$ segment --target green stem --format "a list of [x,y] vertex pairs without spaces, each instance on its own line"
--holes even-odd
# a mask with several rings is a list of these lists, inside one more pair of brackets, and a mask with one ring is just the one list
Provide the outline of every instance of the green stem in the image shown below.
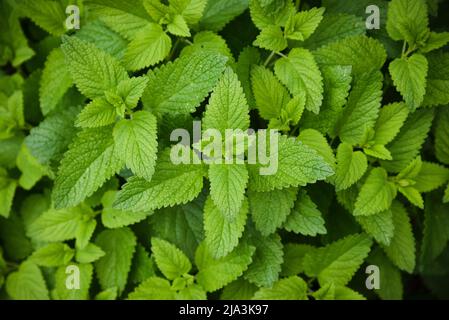
[[281,57],[285,58],[289,58],[287,56],[280,52],[275,53]]
[[401,57],[404,57],[404,55],[406,51],[406,41],[404,41],[403,44]]
[[263,66],[266,67],[275,54],[275,53],[273,50],[271,53],[265,61]]

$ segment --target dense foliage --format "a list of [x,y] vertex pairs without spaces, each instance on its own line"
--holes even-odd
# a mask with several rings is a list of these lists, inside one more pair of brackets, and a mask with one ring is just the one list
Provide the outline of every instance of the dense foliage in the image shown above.
[[[6,299],[366,299],[449,298],[449,75],[449,3],[437,0],[167,0],[0,0],[0,297]],[[246,145],[237,156],[244,162],[201,162],[200,155],[215,156],[207,151],[207,138],[180,145],[170,137],[178,128],[194,133],[194,120],[201,121],[202,134],[213,128],[224,134],[226,129],[256,130],[255,141],[268,141],[265,129],[279,129],[276,173],[263,175],[264,164],[248,162],[250,146]],[[367,285],[367,266],[377,267],[380,287],[370,291]],[[173,163],[173,151],[186,155],[190,163]],[[223,159],[237,160],[234,155],[225,154]]]

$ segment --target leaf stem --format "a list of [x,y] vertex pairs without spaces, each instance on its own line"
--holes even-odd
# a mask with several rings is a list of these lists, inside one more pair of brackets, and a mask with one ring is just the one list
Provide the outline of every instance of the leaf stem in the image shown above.
[[275,54],[275,53],[273,50],[271,53],[265,61],[263,66],[266,67]]

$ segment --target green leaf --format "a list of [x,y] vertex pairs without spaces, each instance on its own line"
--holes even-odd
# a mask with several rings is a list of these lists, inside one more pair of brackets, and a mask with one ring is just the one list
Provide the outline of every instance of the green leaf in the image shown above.
[[233,219],[229,220],[222,212],[219,206],[215,205],[210,196],[206,201],[204,208],[204,219],[205,245],[214,258],[221,258],[225,256],[233,250],[238,245],[240,237],[242,236],[245,227],[248,211],[248,202],[244,199],[239,210]]
[[[379,289],[374,289],[375,293],[378,294],[381,299],[386,300],[399,300],[403,298],[403,287],[400,270],[393,265],[381,250],[376,250],[369,256],[367,261],[371,264],[378,266],[381,271],[379,280],[381,284]],[[381,285],[387,283],[389,285]]]
[[363,296],[357,292],[349,288],[342,286],[337,286],[333,283],[328,283],[323,286],[311,295],[317,300],[366,300]]
[[182,15],[175,15],[172,20],[167,26],[167,31],[176,36],[185,37],[190,37],[191,35],[189,28],[186,21],[185,20]]
[[318,209],[316,205],[305,191],[299,191],[298,198],[293,209],[291,213],[287,218],[284,227],[287,231],[290,231],[308,236],[315,236],[318,234],[325,234],[327,233],[326,229],[324,225],[325,222],[321,215],[321,213]]
[[389,259],[400,269],[412,274],[415,267],[415,241],[409,216],[403,205],[397,201],[393,201],[391,209],[393,213],[394,235],[388,246],[382,246]]
[[380,159],[385,160],[392,160],[391,154],[386,147],[380,144],[375,144],[368,147],[363,148],[364,153],[369,156]]
[[31,255],[30,260],[40,266],[52,267],[64,265],[70,262],[76,252],[66,244],[58,242],[59,243],[52,243],[38,249]]
[[149,183],[144,179],[135,177],[131,177],[118,194],[114,204],[114,208],[122,210],[137,212],[138,211],[150,211],[154,209],[186,203],[194,199],[201,191],[203,186],[204,166],[199,164],[195,154],[189,151],[194,160],[192,164],[175,164],[171,161],[170,154],[170,149],[166,149],[159,157],[156,166],[155,173]]
[[75,259],[80,263],[90,263],[96,261],[105,255],[105,253],[101,248],[96,245],[92,243],[88,243],[84,248],[77,248],[76,250]]
[[49,300],[49,295],[44,278],[38,266],[31,262],[25,261],[19,267],[18,271],[10,273],[6,281],[6,291],[12,299],[21,300]]
[[292,243],[288,243],[284,245],[284,255],[283,259],[284,261],[282,267],[281,276],[291,276],[299,274],[304,272],[303,264],[305,255],[310,252],[315,248],[311,245]]
[[210,190],[211,198],[218,209],[227,221],[233,221],[239,214],[244,198],[245,191],[248,180],[248,172],[244,164],[210,164],[208,174],[210,182]]
[[129,79],[124,80],[119,83],[117,87],[117,91],[118,95],[122,98],[126,106],[131,109],[135,108],[137,106],[138,102],[146,88],[148,82],[148,78],[144,76],[139,77],[133,77]]
[[381,145],[385,145],[392,141],[396,137],[407,118],[409,113],[407,107],[404,103],[393,103],[385,106],[380,109],[379,116],[377,120],[374,128],[375,134],[373,139],[376,143]]
[[8,219],[12,206],[15,193],[17,186],[17,182],[12,179],[8,179],[6,169],[5,171],[0,166],[0,215]]
[[124,59],[127,69],[133,71],[139,70],[156,64],[165,58],[169,54],[171,47],[171,39],[158,24],[151,23],[136,34],[135,38],[130,42],[124,55]]
[[116,120],[118,116],[115,106],[110,103],[104,98],[98,98],[93,100],[84,107],[79,114],[75,123],[76,127],[88,128],[92,128],[101,127],[113,124]]
[[154,256],[157,265],[166,278],[173,280],[179,277],[188,273],[192,268],[191,264],[189,260],[182,251],[172,244],[164,240],[157,238],[153,237],[151,241],[152,248],[152,252]]
[[68,207],[76,205],[92,194],[107,180],[122,168],[122,162],[118,157],[113,140],[111,127],[106,127],[95,129],[86,129],[80,132],[65,154],[61,162],[52,195],[56,208]]
[[403,40],[408,41],[409,45],[418,44],[425,40],[428,35],[428,14],[426,2],[425,0],[417,0],[413,1],[401,0],[394,0],[389,3],[388,10],[387,24],[386,26],[389,36],[394,40]]
[[420,48],[420,52],[425,53],[438,49],[445,46],[449,41],[449,32],[443,32],[439,33],[435,32],[430,32],[429,36],[424,46]]
[[221,300],[247,300],[251,299],[258,288],[257,286],[253,284],[242,278],[240,278],[235,281],[224,287],[220,297]]
[[75,238],[77,230],[86,209],[85,207],[70,207],[72,208],[60,209],[61,210],[51,209],[45,212],[36,219],[29,227],[27,235],[33,239],[41,241],[48,241],[55,242],[69,240]]
[[449,54],[441,52],[436,52],[430,54],[426,56],[428,60],[428,69],[427,86],[426,93],[424,99],[423,106],[429,106],[444,105],[449,103]]
[[158,277],[151,277],[146,280],[139,285],[135,290],[128,295],[128,299],[133,300],[174,300],[176,292],[172,289],[169,281]]
[[426,90],[426,82],[428,66],[427,58],[420,54],[414,54],[410,57],[406,58],[398,58],[391,62],[389,68],[392,79],[394,84],[403,97],[410,110],[413,111],[419,107],[422,104]]
[[289,52],[288,57],[284,57],[276,61],[275,66],[275,74],[288,89],[292,95],[299,95],[303,90],[306,94],[306,103],[305,108],[310,111],[318,114],[323,98],[323,80],[319,69],[312,54],[308,50],[300,48],[294,48]]
[[29,18],[35,23],[43,29],[51,34],[55,36],[59,36],[63,35],[66,31],[65,22],[67,18],[65,11],[66,9],[62,1],[28,0],[24,0],[19,3],[19,9],[22,14]]
[[270,287],[278,280],[281,269],[281,266],[283,262],[283,246],[279,235],[275,234],[266,237],[256,231],[251,233],[248,243],[254,246],[256,249],[252,259],[253,260],[244,274],[244,278],[250,282],[255,284],[259,287]]
[[423,236],[421,246],[421,254],[420,259],[423,265],[431,265],[437,257],[441,255],[445,249],[449,240],[449,217],[447,213],[448,206],[439,202],[438,194],[430,194],[426,197],[424,213],[424,219]]
[[374,237],[377,242],[384,245],[389,245],[394,234],[394,230],[393,217],[391,209],[389,209],[373,215],[363,216],[357,216],[356,218],[357,222],[361,225],[365,232]]
[[365,34],[366,27],[363,19],[349,14],[331,14],[327,13],[323,17],[323,19],[314,32],[308,39],[304,41],[303,46],[311,50],[314,50],[328,44],[348,37]]
[[195,260],[196,266],[198,267],[199,271],[196,277],[197,282],[208,292],[213,292],[223,287],[229,283],[237,279],[248,267],[252,260],[252,256],[256,248],[245,244],[241,244],[230,253],[224,257],[219,259],[214,259],[212,255],[208,250],[205,243],[201,243],[196,251]]
[[93,268],[91,264],[71,264],[70,267],[79,267],[79,275],[80,289],[69,289],[67,286],[68,278],[71,274],[66,272],[66,266],[61,267],[56,270],[55,277],[55,287],[52,293],[53,299],[58,300],[89,300],[89,289],[91,284],[93,273]]
[[134,212],[119,210],[113,208],[113,203],[116,198],[117,192],[115,191],[108,191],[103,195],[102,200],[103,210],[101,216],[101,220],[104,226],[108,228],[118,228],[134,224],[143,220],[148,216],[152,214],[152,211],[142,211]]
[[254,296],[254,299],[259,300],[308,300],[307,295],[307,283],[301,278],[297,276],[294,276],[282,279],[277,282],[270,288],[262,288],[257,291]]
[[258,192],[264,192],[294,186],[303,186],[309,183],[313,183],[319,180],[323,180],[334,173],[332,169],[317,152],[293,138],[281,135],[278,141],[278,164],[277,171],[272,175],[259,175],[260,165],[248,165],[248,169],[250,178],[249,185],[249,189]]
[[261,30],[271,25],[281,26],[285,26],[290,16],[295,13],[295,7],[291,1],[273,1],[269,4],[264,4],[263,1],[255,0],[250,2],[249,6],[250,10],[251,18],[256,27]]
[[346,285],[351,279],[366,257],[367,257],[371,247],[372,241],[369,237],[363,234],[354,234],[346,237],[321,248],[316,249],[307,254],[304,259],[304,263],[305,273],[311,277],[317,277],[321,286],[327,283],[333,283],[336,285]]
[[70,71],[72,78],[80,92],[86,96],[92,99],[103,96],[104,92],[115,88],[119,82],[128,78],[126,71],[116,59],[97,48],[91,43],[81,40],[76,37],[71,37],[63,36],[63,43],[61,47]]
[[352,66],[352,70],[354,78],[357,78],[366,73],[369,73],[382,68],[386,60],[387,56],[384,46],[377,40],[363,35],[348,37],[344,39],[330,43],[330,44],[322,47],[315,51],[314,54],[316,60],[320,66],[333,66],[337,65],[348,66]]
[[202,31],[197,33],[196,33],[193,39],[193,43],[183,48],[181,52],[181,57],[185,55],[205,53],[203,52],[208,51],[212,53],[220,54],[227,57],[230,64],[234,63],[234,58],[232,53],[227,44],[225,39],[221,36],[217,34],[210,31]]
[[157,114],[164,113],[169,113],[176,114],[193,112],[196,108],[216,85],[221,74],[225,70],[226,57],[209,52],[204,52],[179,58],[175,62],[166,64],[159,69],[151,70],[148,75],[149,80],[147,88],[144,93],[142,100],[145,108]]
[[396,196],[397,192],[396,187],[393,182],[389,181],[387,173],[383,168],[378,167],[371,170],[371,171],[362,187],[355,203],[355,207],[353,213],[356,216],[369,216],[381,212],[390,208],[392,202]]
[[348,103],[344,109],[340,122],[338,133],[342,141],[352,144],[360,143],[363,139],[366,130],[374,127],[381,106],[382,92],[382,74],[378,71],[362,74],[358,79],[353,87],[348,99]]
[[104,230],[96,237],[95,244],[97,245],[105,252],[104,256],[95,262],[95,268],[98,279],[102,289],[105,290],[111,287],[117,287],[119,292],[123,291],[127,282],[128,274],[130,270],[132,258],[135,250],[136,242],[136,238],[133,232],[127,228],[120,228],[122,229]]
[[215,31],[219,31],[228,23],[236,17],[245,11],[248,7],[248,0],[208,0],[201,19],[200,22],[200,26],[204,29]]
[[220,79],[210,98],[202,121],[203,129],[212,129],[219,130],[222,135],[224,135],[226,129],[237,129],[246,130],[249,126],[249,112],[245,96],[244,95],[243,90],[237,76],[229,67],[226,70]]
[[252,89],[256,103],[257,108],[261,117],[267,120],[274,118],[278,118],[280,116],[282,108],[287,104],[290,99],[290,95],[286,89],[274,75],[271,71],[261,66],[253,66],[251,69],[251,79]]
[[262,29],[261,33],[257,37],[253,44],[258,47],[272,51],[276,52],[280,52],[287,48],[288,44],[280,27],[276,26],[267,26],[266,28]]
[[449,165],[449,126],[446,125],[449,121],[449,109],[441,109],[438,114],[436,121],[435,134],[435,154],[438,160],[443,163]]
[[327,140],[326,137],[316,130],[312,129],[303,129],[298,136],[298,140],[302,142],[309,147],[315,150],[330,166],[334,171],[336,167],[336,161],[334,153]]
[[172,0],[169,5],[174,8],[178,13],[182,15],[188,24],[192,25],[197,24],[200,20],[203,14],[203,12],[208,2],[207,0]]
[[438,188],[444,184],[449,180],[449,169],[446,168],[438,164],[429,162],[423,162],[421,169],[417,175],[412,179],[417,183],[412,186],[419,192],[429,192],[433,190]]
[[262,233],[262,235],[267,236],[276,231],[276,229],[282,226],[294,205],[296,197],[296,188],[287,188],[289,189],[275,190],[264,192],[260,192],[248,191],[248,197],[252,219],[255,224],[256,229]]
[[134,113],[131,120],[123,119],[116,124],[113,132],[116,149],[121,158],[132,171],[138,176],[150,180],[153,175],[156,160],[157,146],[157,127],[156,118],[150,113],[146,111],[139,111]]
[[393,159],[389,161],[381,161],[382,167],[391,172],[399,172],[404,168],[418,155],[422,145],[424,142],[430,129],[434,115],[433,110],[423,109],[425,110],[419,110],[409,115],[409,116],[399,133],[392,142],[387,145],[388,150],[389,150]]
[[305,11],[301,11],[290,17],[285,28],[286,37],[291,39],[304,41],[310,37],[315,31],[319,25],[323,18],[325,8],[314,8]]
[[360,151],[353,151],[353,147],[349,144],[343,142],[338,146],[337,153],[337,159],[336,174],[335,179],[336,191],[339,191],[347,189],[355,183],[360,180],[365,173],[367,169],[368,165],[367,159],[364,153]]
[[56,48],[48,55],[42,75],[39,90],[39,102],[43,114],[47,115],[50,111],[54,110],[64,95],[73,84],[69,71],[65,63],[65,58],[63,52],[60,48]]
[[133,258],[132,267],[128,282],[136,283],[140,283],[151,277],[155,275],[155,265],[153,257],[150,257],[148,253],[145,248],[141,245],[137,243],[136,251]]

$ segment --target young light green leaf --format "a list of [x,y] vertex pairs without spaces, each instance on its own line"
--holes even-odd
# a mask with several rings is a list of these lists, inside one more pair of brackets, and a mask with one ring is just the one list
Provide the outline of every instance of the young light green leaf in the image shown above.
[[286,278],[282,279],[277,282],[270,288],[262,288],[257,291],[254,296],[254,299],[259,300],[307,300],[307,283],[301,278],[297,276],[293,276]]
[[38,266],[32,262],[26,261],[20,265],[19,270],[9,274],[9,275],[6,281],[6,291],[11,298],[18,300],[49,300],[49,295],[44,278]]
[[337,163],[335,180],[336,190],[339,191],[347,189],[355,183],[360,180],[365,173],[367,169],[368,165],[367,159],[364,153],[360,151],[353,151],[353,147],[349,144],[343,142],[339,146],[337,150]]
[[192,267],[190,262],[186,255],[182,251],[172,244],[164,240],[157,238],[153,237],[151,241],[152,248],[152,252],[154,256],[156,263],[158,267],[167,279],[173,280],[181,276],[186,274],[190,271]]
[[56,243],[52,243],[38,249],[31,255],[30,260],[40,266],[53,267],[64,265],[70,262],[76,252],[66,244],[58,242]]
[[392,141],[396,137],[408,116],[409,113],[407,107],[404,103],[393,103],[385,106],[380,109],[379,116],[377,120],[374,128],[375,134],[373,139],[377,144],[381,145],[385,145]]

